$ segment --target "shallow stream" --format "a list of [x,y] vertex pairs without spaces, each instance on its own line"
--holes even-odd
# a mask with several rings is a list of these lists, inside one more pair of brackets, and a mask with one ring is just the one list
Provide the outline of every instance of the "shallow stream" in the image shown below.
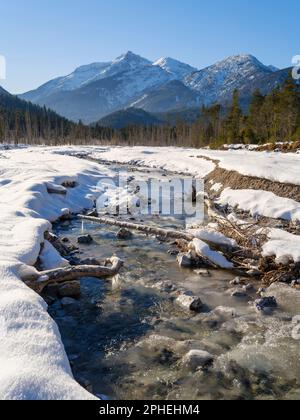
[[[81,297],[75,306],[63,307],[58,299],[48,310],[57,323],[76,379],[94,394],[111,399],[197,400],[210,399],[300,399],[300,338],[295,337],[295,316],[300,314],[299,295],[290,302],[285,299],[286,289],[276,289],[280,301],[285,302],[270,316],[259,315],[249,303],[257,298],[256,293],[260,285],[253,283],[253,288],[243,297],[231,297],[232,287],[229,282],[235,277],[225,271],[210,271],[211,277],[202,277],[190,269],[180,269],[176,261],[176,256],[168,254],[172,244],[160,242],[155,238],[136,234],[129,240],[118,240],[115,228],[73,220],[55,225],[55,232],[60,236],[68,237],[74,244],[81,233],[90,233],[95,241],[89,245],[80,245],[79,259],[94,258],[102,260],[115,254],[124,260],[125,266],[116,279],[105,281],[88,278],[81,280]],[[206,309],[200,314],[185,311],[177,305],[172,295],[173,288],[189,290],[203,301]],[[184,362],[184,356],[191,350],[203,350],[209,352],[214,359],[213,363],[201,368]],[[151,223],[175,228],[183,225],[181,220],[152,217]],[[213,311],[220,306],[233,309],[229,311]]]

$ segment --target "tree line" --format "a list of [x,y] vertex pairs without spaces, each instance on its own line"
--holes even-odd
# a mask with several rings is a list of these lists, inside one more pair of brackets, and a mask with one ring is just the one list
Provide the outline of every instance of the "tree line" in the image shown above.
[[109,128],[96,126],[96,127],[85,126],[82,122],[74,123],[45,107],[41,107],[25,101],[21,100],[15,96],[4,94],[0,95],[0,143],[26,144],[37,145],[42,144],[49,145],[72,144],[88,144],[91,142],[103,142],[111,140],[114,132]]
[[153,126],[130,126],[120,130],[115,130],[97,125],[87,126],[81,122],[75,123],[60,116],[51,110],[31,104],[9,95],[0,96],[0,142],[14,143],[55,145],[66,144],[91,144],[173,146],[196,147],[218,147],[224,144],[261,144],[284,141],[295,141],[300,139],[300,91],[291,75],[283,85],[278,87],[265,96],[258,90],[253,93],[248,111],[244,113],[240,106],[239,91],[234,91],[231,103],[226,107],[216,104],[208,107],[202,106],[200,117],[193,123],[186,123],[178,118],[176,124],[164,124]]

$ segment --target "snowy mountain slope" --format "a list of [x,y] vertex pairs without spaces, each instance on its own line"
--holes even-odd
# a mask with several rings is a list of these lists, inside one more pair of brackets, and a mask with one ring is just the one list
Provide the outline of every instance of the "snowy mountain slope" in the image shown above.
[[5,89],[0,86],[0,95],[6,95],[6,96],[10,95]]
[[41,105],[46,105],[67,118],[78,121],[82,120],[86,123],[94,122],[114,112],[131,107],[141,108],[148,112],[164,112],[208,105],[216,101],[223,103],[229,100],[234,89],[240,89],[243,102],[246,109],[253,90],[260,88],[267,93],[284,80],[285,74],[270,66],[266,66],[251,55],[241,55],[230,57],[211,66],[199,71],[188,65],[171,58],[161,58],[154,63],[129,51],[111,62],[107,63],[96,63],[79,68],[69,75],[50,81],[36,90],[20,96],[25,99]]
[[22,95],[20,95],[22,99],[38,103],[44,102],[44,98],[58,92],[65,91],[69,91],[74,90],[79,88],[83,85],[90,82],[102,72],[109,67],[110,63],[92,63],[92,64],[79,67],[72,73],[68,75],[63,77],[59,77],[48,82],[41,86],[37,89],[26,93]]
[[237,56],[233,56],[226,59],[186,77],[184,83],[193,90],[199,93],[202,103],[209,104],[222,98],[225,98],[231,95],[234,89],[240,89],[250,82],[263,75],[270,75],[274,73],[270,68],[264,65],[251,55],[239,55]]
[[77,68],[74,72],[66,76],[57,78],[45,84],[33,91],[21,95],[23,99],[39,103],[44,101],[44,98],[53,94],[64,91],[73,91],[97,80],[103,79],[107,77],[110,77],[116,74],[131,70],[151,64],[151,62],[129,51],[114,60],[115,61],[104,63],[94,63]]
[[173,110],[171,111],[186,108],[190,108],[195,107],[200,104],[198,98],[198,94],[186,86],[180,81],[174,80],[157,88],[150,91],[144,96],[135,102],[131,104],[132,106],[144,109],[145,111],[150,112],[158,113]]
[[144,96],[149,91],[168,82],[173,77],[159,67],[150,65],[138,67],[129,71],[119,73],[116,75],[95,81],[75,90],[67,92],[58,92],[44,98],[43,102],[46,106],[56,110],[59,113],[72,120],[82,120],[86,123],[92,123],[113,112],[127,107],[136,100]]
[[176,80],[182,80],[187,76],[197,71],[197,69],[189,65],[168,57],[163,57],[153,63],[154,66],[158,66],[172,75],[173,75]]

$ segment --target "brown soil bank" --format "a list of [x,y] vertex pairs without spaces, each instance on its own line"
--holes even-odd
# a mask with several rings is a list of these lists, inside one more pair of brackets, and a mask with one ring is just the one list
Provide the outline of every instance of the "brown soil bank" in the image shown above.
[[229,171],[221,168],[217,168],[206,177],[206,187],[208,191],[210,191],[212,197],[219,196],[221,191],[217,192],[213,191],[211,188],[213,184],[209,182],[211,181],[222,184],[224,189],[228,187],[234,190],[240,189],[244,189],[263,190],[271,192],[281,197],[288,198],[295,200],[300,202],[300,186],[295,185],[276,182],[256,177],[246,176],[242,175],[235,171]]
[[296,152],[300,150],[300,141],[294,141],[296,142],[284,143],[278,144],[280,143],[269,144],[263,145],[258,147],[255,151],[277,151],[289,153],[292,152]]

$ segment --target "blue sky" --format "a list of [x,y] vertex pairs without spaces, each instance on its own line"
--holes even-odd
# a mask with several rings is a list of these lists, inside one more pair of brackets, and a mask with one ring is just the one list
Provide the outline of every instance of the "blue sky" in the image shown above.
[[23,92],[36,87],[54,77],[70,73],[75,67],[92,62],[110,60],[129,50],[153,60],[163,56],[171,56],[200,68],[207,66],[230,55],[241,53],[251,53],[267,64],[271,64],[281,67],[290,66],[292,55],[300,54],[299,31],[300,1],[294,0],[105,0],[1,0],[0,55],[6,56],[7,66],[7,80],[0,84],[13,93]]

